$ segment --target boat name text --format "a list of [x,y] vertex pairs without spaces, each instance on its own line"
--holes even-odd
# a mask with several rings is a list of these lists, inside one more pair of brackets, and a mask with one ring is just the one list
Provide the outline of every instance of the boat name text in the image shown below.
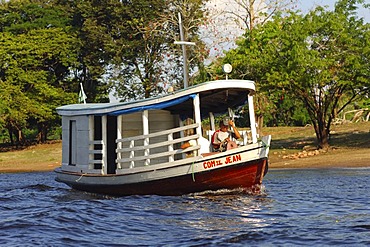
[[223,159],[219,159],[207,161],[203,162],[203,168],[206,169],[212,168],[218,166],[225,164],[228,164],[242,160],[241,159],[241,155],[239,154],[235,154],[237,155],[228,156]]

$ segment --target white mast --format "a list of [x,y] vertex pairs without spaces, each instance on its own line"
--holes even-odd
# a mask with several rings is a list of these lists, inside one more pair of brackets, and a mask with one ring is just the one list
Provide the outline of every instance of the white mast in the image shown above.
[[182,14],[178,13],[179,24],[180,32],[180,41],[176,41],[173,43],[182,45],[183,57],[183,65],[184,83],[184,88],[187,88],[189,79],[188,78],[188,69],[187,60],[186,45],[195,45],[195,43],[193,42],[186,42],[184,37],[184,33],[182,23],[181,15]]

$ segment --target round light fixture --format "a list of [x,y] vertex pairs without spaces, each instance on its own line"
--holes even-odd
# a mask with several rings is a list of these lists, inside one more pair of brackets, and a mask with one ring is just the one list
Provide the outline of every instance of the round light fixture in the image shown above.
[[222,67],[223,72],[227,74],[231,72],[232,70],[232,66],[229,64],[224,64]]

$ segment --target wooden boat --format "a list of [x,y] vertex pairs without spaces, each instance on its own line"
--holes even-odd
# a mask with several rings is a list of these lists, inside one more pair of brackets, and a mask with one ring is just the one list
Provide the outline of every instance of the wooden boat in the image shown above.
[[[258,191],[268,167],[268,155],[271,136],[266,136],[258,139],[253,108],[254,82],[246,80],[220,80],[208,82],[153,98],[127,103],[77,104],[58,107],[57,111],[62,117],[62,166],[56,170],[56,180],[64,183],[77,190],[117,196],[145,194],[176,195],[223,189],[239,189],[253,191]],[[215,130],[215,115],[225,113],[234,118],[233,109],[248,104],[250,129],[244,131],[238,147],[224,152],[203,152],[204,144],[210,146],[209,142],[205,144],[202,130],[208,128],[202,125],[202,119],[208,117],[210,122],[209,133]],[[191,140],[197,144],[184,149],[180,145]]]

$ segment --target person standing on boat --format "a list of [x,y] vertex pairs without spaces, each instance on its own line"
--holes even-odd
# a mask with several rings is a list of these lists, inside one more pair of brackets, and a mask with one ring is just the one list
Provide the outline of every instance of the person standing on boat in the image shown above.
[[235,148],[238,146],[235,141],[232,140],[231,137],[238,139],[242,137],[235,126],[234,122],[228,117],[226,117],[220,121],[220,129],[216,131],[215,132],[212,136],[211,140],[213,149],[220,152]]

